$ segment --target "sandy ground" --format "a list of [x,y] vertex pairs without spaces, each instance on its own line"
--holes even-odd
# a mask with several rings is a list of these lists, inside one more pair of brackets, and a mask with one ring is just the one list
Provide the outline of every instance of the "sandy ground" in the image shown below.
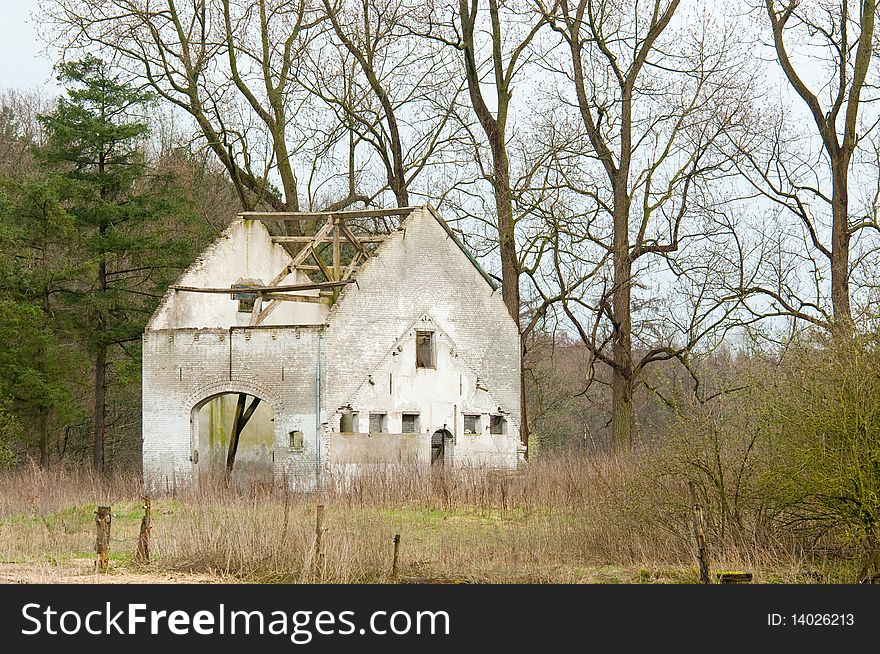
[[94,563],[90,560],[83,559],[55,564],[49,563],[0,563],[0,583],[19,584],[45,583],[82,584],[106,583],[113,584],[140,584],[229,583],[234,580],[201,574],[176,573],[139,571],[127,569],[112,569],[107,574],[98,574],[94,572]]

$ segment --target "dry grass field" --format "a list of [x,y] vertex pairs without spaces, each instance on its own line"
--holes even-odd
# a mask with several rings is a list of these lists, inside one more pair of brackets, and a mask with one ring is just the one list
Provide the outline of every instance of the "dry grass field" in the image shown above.
[[[133,556],[142,513],[141,481],[134,477],[117,477],[102,483],[86,475],[60,471],[23,470],[0,475],[0,581],[11,583],[45,582],[190,583],[232,582],[373,583],[407,582],[442,583],[696,583],[689,505],[682,484],[650,477],[641,466],[565,455],[534,461],[516,474],[470,469],[426,475],[398,468],[360,478],[344,489],[329,489],[320,497],[289,494],[273,488],[181,490],[153,497],[152,559],[149,565],[135,564]],[[710,560],[713,570],[748,570],[757,582],[796,583],[839,581],[849,572],[785,539],[754,543],[740,537],[722,540],[709,535]],[[94,573],[95,510],[98,504],[112,505],[110,572]],[[316,503],[325,504],[324,565],[314,565]],[[401,534],[398,579],[391,578],[393,535]]]

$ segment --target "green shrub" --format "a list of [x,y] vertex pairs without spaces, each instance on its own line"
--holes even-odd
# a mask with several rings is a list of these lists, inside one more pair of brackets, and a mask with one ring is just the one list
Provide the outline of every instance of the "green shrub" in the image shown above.
[[802,525],[820,533],[833,533],[845,545],[855,545],[864,550],[868,568],[876,567],[876,553],[880,539],[880,376],[880,335],[868,335],[845,341],[822,340],[800,346],[789,352],[785,363],[768,383],[760,413],[766,427],[766,449],[773,457],[768,473],[768,486],[774,490],[775,501],[785,509],[788,522],[794,526]]

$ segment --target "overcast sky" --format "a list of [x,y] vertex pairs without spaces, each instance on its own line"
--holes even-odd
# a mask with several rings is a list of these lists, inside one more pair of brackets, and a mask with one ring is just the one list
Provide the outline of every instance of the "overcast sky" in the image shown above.
[[38,0],[0,0],[0,88],[54,88],[51,54],[43,52],[44,47],[37,37],[34,18],[29,15],[37,10]]

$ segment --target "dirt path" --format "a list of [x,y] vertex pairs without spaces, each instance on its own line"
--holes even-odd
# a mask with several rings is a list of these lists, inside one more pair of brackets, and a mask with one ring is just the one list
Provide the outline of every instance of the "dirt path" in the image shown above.
[[231,579],[202,574],[139,571],[127,569],[112,569],[108,574],[95,574],[92,560],[83,559],[63,562],[57,564],[47,563],[0,563],[0,583],[29,584],[61,583],[68,584],[93,584],[97,583],[122,584],[171,584],[194,583],[202,584],[219,583],[231,583]]

